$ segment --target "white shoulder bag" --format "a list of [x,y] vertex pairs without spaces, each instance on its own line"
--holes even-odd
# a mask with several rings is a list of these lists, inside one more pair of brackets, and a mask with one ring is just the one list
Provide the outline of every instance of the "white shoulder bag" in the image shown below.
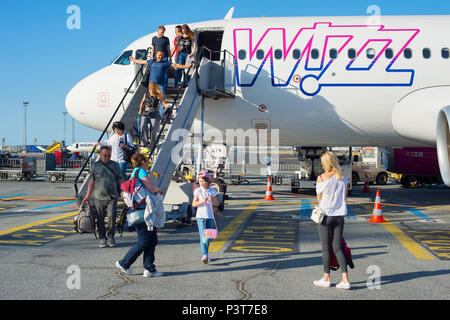
[[317,205],[313,210],[311,216],[311,218],[315,223],[320,224],[322,221],[325,214]]

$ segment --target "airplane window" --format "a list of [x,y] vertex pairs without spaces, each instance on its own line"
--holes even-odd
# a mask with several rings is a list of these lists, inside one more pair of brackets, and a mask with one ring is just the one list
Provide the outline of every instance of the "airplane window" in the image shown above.
[[239,50],[238,54],[238,58],[241,60],[244,60],[246,57],[246,51],[244,50]]
[[318,59],[319,57],[319,51],[318,49],[315,49],[311,50],[311,57],[314,59]]
[[450,53],[449,48],[443,48],[442,47],[441,54],[444,59],[448,59],[450,55]]
[[404,56],[406,59],[410,59],[412,56],[412,50],[410,48],[406,48],[404,51]]
[[330,49],[329,54],[331,59],[336,59],[338,55],[338,53],[336,49]]
[[356,50],[354,49],[349,49],[348,52],[348,56],[350,59],[354,59],[356,56]]
[[275,59],[281,59],[283,55],[282,50],[280,49],[276,49],[275,52]]
[[297,60],[300,59],[301,55],[301,51],[298,49],[294,49],[293,52],[293,58]]
[[366,55],[368,59],[374,59],[376,54],[375,51],[376,50],[372,48],[368,48],[366,51]]
[[424,48],[423,51],[423,56],[425,59],[429,59],[431,56],[431,52],[429,48]]
[[123,65],[128,65],[130,64],[129,57],[132,55],[133,51],[131,50],[129,51],[125,51],[114,63],[114,64]]
[[385,52],[385,57],[389,59],[392,59],[394,55],[393,49],[389,48],[387,48]]
[[258,51],[257,49],[256,55],[257,59],[261,60],[262,59],[264,58],[264,50],[259,49]]
[[146,60],[146,58],[147,50],[143,49],[138,49],[140,50],[136,50],[135,58],[139,60]]

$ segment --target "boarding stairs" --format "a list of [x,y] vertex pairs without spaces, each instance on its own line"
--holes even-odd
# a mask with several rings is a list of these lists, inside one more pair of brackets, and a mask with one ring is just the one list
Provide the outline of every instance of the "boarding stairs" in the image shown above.
[[[185,182],[179,184],[175,183],[174,174],[180,165],[184,154],[172,155],[172,152],[180,142],[187,141],[187,137],[200,107],[204,108],[205,98],[217,99],[224,98],[234,98],[236,88],[235,85],[234,56],[225,50],[220,52],[220,62],[207,58],[218,54],[202,46],[193,68],[189,70],[190,78],[188,82],[183,84],[182,88],[168,87],[165,99],[172,107],[172,120],[168,123],[162,123],[156,142],[149,155],[152,160],[152,164],[149,177],[164,193],[164,205],[170,205],[181,204],[182,200],[192,201],[192,184]],[[132,93],[130,89],[137,86],[135,82],[145,78],[145,65],[138,70],[134,79],[117,109],[124,107],[125,95],[134,94],[120,119],[125,125],[127,132],[131,132],[132,124],[138,112],[140,103],[146,91],[146,84],[140,86]],[[79,206],[87,191],[87,186],[90,179],[90,175],[85,179],[80,191],[77,186],[78,178],[74,181],[76,197]],[[116,111],[98,141],[101,140],[115,118],[117,111]],[[93,155],[94,149],[89,157]],[[178,150],[183,149],[178,146]],[[84,170],[84,165],[80,172]]]

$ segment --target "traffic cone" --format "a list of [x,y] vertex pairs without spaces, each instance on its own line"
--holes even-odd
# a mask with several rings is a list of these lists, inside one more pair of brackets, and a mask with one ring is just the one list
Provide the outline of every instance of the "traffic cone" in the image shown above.
[[366,193],[370,193],[371,191],[369,187],[369,183],[367,173],[366,175],[364,185],[363,192]]
[[266,192],[264,200],[269,201],[276,200],[273,197],[271,182],[271,178],[269,175],[268,180],[267,186],[266,188]]
[[386,222],[383,217],[382,212],[381,206],[380,193],[378,189],[377,192],[373,210],[372,217],[369,221],[369,222],[374,223],[381,223]]

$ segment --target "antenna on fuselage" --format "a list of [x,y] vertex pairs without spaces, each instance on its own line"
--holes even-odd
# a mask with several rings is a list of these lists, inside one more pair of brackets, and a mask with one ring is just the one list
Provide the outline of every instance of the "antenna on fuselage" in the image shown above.
[[232,18],[234,11],[234,7],[232,7],[227,14],[224,19],[227,20],[233,19]]

